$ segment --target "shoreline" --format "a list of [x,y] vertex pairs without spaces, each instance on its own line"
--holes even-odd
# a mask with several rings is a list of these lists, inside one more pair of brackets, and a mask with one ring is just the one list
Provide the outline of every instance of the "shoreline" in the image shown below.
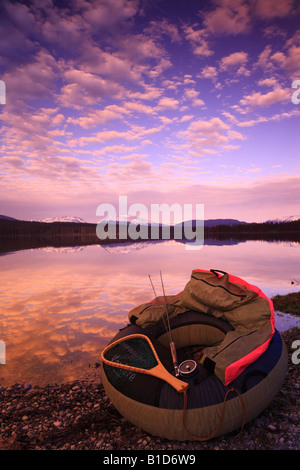
[[254,420],[246,424],[242,432],[238,431],[203,442],[191,441],[172,441],[151,435],[135,427],[119,414],[106,396],[99,373],[94,378],[63,384],[55,384],[43,386],[32,386],[28,384],[18,384],[5,388],[0,388],[0,450],[100,450],[111,451],[124,450],[128,451],[145,450],[182,451],[203,450],[299,450],[300,386],[299,366],[292,363],[291,358],[293,341],[300,339],[300,328],[294,328],[281,333],[287,346],[289,359],[287,375],[280,391],[266,409]]

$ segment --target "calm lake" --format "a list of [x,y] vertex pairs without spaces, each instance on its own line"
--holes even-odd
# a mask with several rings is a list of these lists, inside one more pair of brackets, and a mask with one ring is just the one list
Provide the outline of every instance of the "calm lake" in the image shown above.
[[[0,340],[5,343],[6,364],[0,364],[0,385],[5,387],[17,383],[27,382],[33,385],[44,385],[48,383],[60,383],[84,378],[95,374],[94,364],[99,361],[100,351],[127,321],[128,311],[135,306],[152,299],[154,295],[149,280],[150,274],[158,295],[162,294],[159,271],[163,273],[166,295],[180,292],[189,280],[192,270],[196,268],[224,270],[260,287],[267,296],[297,291],[300,287],[290,284],[293,279],[300,280],[300,243],[290,242],[247,241],[236,244],[225,241],[221,246],[207,240],[202,248],[194,251],[186,250],[184,244],[173,241],[163,242],[65,248],[46,248],[20,251],[0,256],[1,272],[0,315]],[[288,317],[276,314],[276,327],[282,332],[289,327]],[[299,321],[293,317],[294,325]]]

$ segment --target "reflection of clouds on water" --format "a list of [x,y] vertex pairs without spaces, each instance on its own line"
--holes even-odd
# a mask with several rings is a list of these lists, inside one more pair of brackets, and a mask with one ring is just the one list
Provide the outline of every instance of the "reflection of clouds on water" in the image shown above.
[[150,240],[145,241],[137,242],[129,242],[117,243],[105,244],[97,245],[102,248],[106,251],[113,254],[131,254],[137,251],[145,249],[157,244],[162,244],[166,245],[175,243],[177,242],[173,241],[156,240],[158,241]]
[[98,246],[100,247],[109,253],[117,254],[130,254],[133,252],[147,248],[148,246],[151,242],[147,241],[143,242],[131,243],[109,244],[106,244],[108,245],[102,244]]
[[85,272],[80,282],[78,272],[74,277],[74,282],[72,282],[72,272],[66,272],[66,269],[49,270],[48,266],[23,272],[16,289],[15,279],[8,276],[3,283],[0,298],[1,307],[0,320],[4,333],[8,358],[5,373],[6,378],[15,377],[15,381],[24,379],[28,376],[34,381],[39,383],[49,379],[49,374],[57,379],[66,380],[65,374],[70,379],[75,372],[66,358],[72,358],[76,366],[75,370],[78,375],[80,370],[88,372],[87,367],[89,358],[94,356],[102,344],[102,348],[127,319],[126,313],[120,305],[132,297],[133,286],[123,284],[118,302],[115,301],[114,286],[110,285],[110,278],[101,280],[92,275],[88,278]]
[[69,247],[47,247],[39,248],[39,249],[48,253],[59,253],[72,254],[80,252],[84,250],[85,248],[85,246],[71,246]]

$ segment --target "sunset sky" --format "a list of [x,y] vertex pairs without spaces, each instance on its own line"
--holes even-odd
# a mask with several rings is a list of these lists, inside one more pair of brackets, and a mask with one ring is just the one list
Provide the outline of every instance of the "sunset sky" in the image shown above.
[[119,196],[127,196],[129,204],[142,203],[149,207],[153,203],[204,204],[204,218],[234,218],[250,222],[300,214],[300,106],[292,102],[292,82],[300,79],[300,2],[291,0],[85,0],[63,1],[46,0],[18,1],[2,0],[0,8],[0,78],[6,85],[6,104],[0,104],[0,214],[28,220],[69,215],[78,216],[89,222],[97,222],[96,209],[102,203],[118,204]]

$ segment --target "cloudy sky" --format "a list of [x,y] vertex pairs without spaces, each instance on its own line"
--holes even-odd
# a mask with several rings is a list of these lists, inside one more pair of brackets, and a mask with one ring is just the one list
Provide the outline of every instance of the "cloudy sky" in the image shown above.
[[300,213],[300,173],[299,146],[300,106],[293,102],[293,81],[300,80],[300,6],[297,0],[80,0],[69,1],[37,0],[18,1],[2,0],[0,9],[0,79],[6,84],[6,104],[0,104],[0,179],[0,214],[29,220],[68,215],[80,216],[87,221],[97,221],[96,208],[103,203],[118,204],[118,197],[127,195],[129,204],[142,203],[149,207],[153,203],[204,204],[205,218],[229,217],[249,221],[257,221]]

